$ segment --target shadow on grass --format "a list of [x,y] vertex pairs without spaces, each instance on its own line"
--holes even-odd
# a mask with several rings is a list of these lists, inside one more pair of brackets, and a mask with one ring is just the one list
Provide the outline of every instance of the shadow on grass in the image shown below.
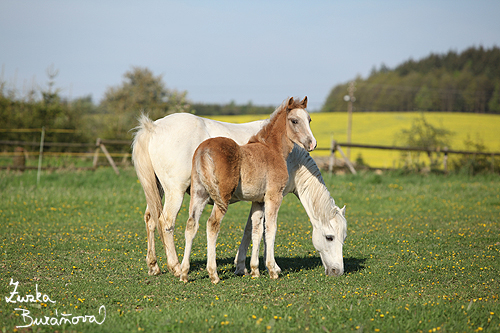
[[[323,267],[320,257],[276,257],[276,261],[282,270],[280,275],[317,269],[319,267]],[[234,258],[227,257],[218,259],[217,260],[218,273],[221,280],[225,280],[233,274],[235,268],[234,265]],[[359,258],[349,257],[344,259],[344,274],[352,273],[364,270],[365,268],[364,264],[367,258]],[[205,270],[206,266],[206,260],[195,260],[191,262],[190,271]],[[266,270],[263,258],[259,257],[259,269],[262,275]],[[250,257],[246,257],[246,266],[249,270]],[[194,279],[200,279],[208,278],[208,276],[202,276]],[[191,280],[193,277],[191,274],[190,276]],[[227,273],[229,269],[230,274]]]

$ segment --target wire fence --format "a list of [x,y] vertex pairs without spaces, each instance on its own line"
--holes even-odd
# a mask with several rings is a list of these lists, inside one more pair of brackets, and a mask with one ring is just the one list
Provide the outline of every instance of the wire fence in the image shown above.
[[[119,174],[118,166],[114,159],[121,159],[120,165],[130,165],[131,151],[130,153],[131,141],[125,140],[106,140],[98,138],[95,143],[61,142],[50,142],[44,141],[45,129],[28,129],[0,130],[0,132],[41,132],[41,138],[40,142],[8,140],[0,140],[0,146],[5,150],[0,152],[0,169],[36,169],[40,170],[47,169],[62,169],[66,168],[87,169],[94,169],[101,165],[110,166]],[[447,147],[441,148],[432,148],[389,146],[348,143],[340,143],[332,140],[330,147],[317,147],[318,151],[329,151],[328,169],[330,170],[339,165],[347,167],[352,173],[356,173],[356,168],[346,155],[342,148],[355,148],[389,150],[405,151],[431,154],[436,153],[443,155],[443,171],[448,172],[448,155],[453,154],[479,156],[492,156],[492,169],[495,157],[500,156],[500,152],[469,151],[448,149]],[[48,131],[64,133],[76,133],[76,130],[53,129]],[[61,151],[61,149],[82,149],[86,151]],[[78,158],[81,162],[76,164],[75,160],[67,161],[63,159],[74,159]],[[45,151],[46,148],[60,149],[58,151]],[[38,159],[38,165],[33,165],[36,156]],[[107,159],[105,163],[99,162],[103,158]],[[15,147],[13,151],[5,147]],[[38,151],[34,151],[33,147],[39,147]],[[108,147],[112,147],[112,152],[108,151]],[[336,156],[340,154],[340,159]],[[45,159],[46,163],[42,164]]]

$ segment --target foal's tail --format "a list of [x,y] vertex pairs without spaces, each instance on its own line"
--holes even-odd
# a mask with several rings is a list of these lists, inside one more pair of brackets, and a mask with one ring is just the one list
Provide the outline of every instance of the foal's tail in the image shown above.
[[132,160],[138,177],[144,191],[148,208],[152,218],[156,225],[158,226],[158,219],[160,215],[162,206],[161,199],[162,193],[161,195],[156,176],[149,153],[149,145],[150,139],[156,127],[153,121],[143,113],[139,119],[139,126],[135,127],[136,131],[132,145]]

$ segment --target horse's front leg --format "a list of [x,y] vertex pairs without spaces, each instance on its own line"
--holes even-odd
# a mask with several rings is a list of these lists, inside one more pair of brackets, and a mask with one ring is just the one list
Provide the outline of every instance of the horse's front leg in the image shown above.
[[216,256],[216,247],[217,237],[220,230],[220,225],[223,218],[228,207],[220,207],[217,205],[215,203],[212,212],[207,222],[207,271],[212,282],[212,283],[217,284],[220,280],[217,273]]
[[[262,204],[257,203],[253,201],[249,216],[245,227],[243,236],[234,261],[236,268],[235,275],[245,275],[248,273],[245,266],[246,256],[247,251],[253,236],[252,229],[253,231],[253,226],[260,224],[262,227],[263,223],[263,209]],[[257,244],[257,251],[260,244],[254,242],[254,248],[256,244]],[[258,264],[258,250],[257,252],[257,266]]]
[[156,225],[154,220],[151,215],[149,208],[147,206],[145,213],[144,218],[147,234],[147,251],[146,260],[148,268],[148,275],[159,275],[161,272],[157,263],[157,259],[155,251],[154,229],[155,231]]
[[277,228],[277,217],[280,206],[283,198],[282,193],[274,195],[270,195],[269,198],[266,198],[265,205],[265,236],[266,256],[265,260],[266,266],[269,272],[270,278],[277,279],[280,271],[279,267],[276,264],[274,254],[274,247],[275,239]]

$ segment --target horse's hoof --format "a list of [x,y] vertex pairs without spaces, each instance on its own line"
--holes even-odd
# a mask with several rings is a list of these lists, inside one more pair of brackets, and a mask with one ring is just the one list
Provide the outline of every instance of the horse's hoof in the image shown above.
[[182,275],[181,273],[180,277],[180,281],[185,283],[189,282],[188,281],[187,275]]
[[269,274],[271,279],[278,279],[278,275],[280,275],[276,272],[271,272],[270,270]]
[[234,273],[235,275],[239,276],[243,276],[248,274],[248,272],[246,268],[243,268],[237,267]]
[[212,283],[214,284],[218,284],[220,280],[218,276],[214,276],[216,277],[210,277]]

